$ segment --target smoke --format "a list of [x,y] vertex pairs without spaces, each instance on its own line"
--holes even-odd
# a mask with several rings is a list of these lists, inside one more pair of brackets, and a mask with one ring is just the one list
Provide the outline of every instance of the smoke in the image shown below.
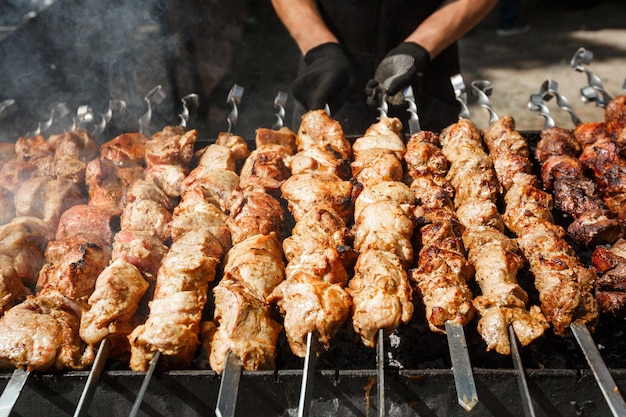
[[12,142],[18,137],[37,128],[38,124],[50,117],[51,110],[60,103],[66,103],[73,113],[81,106],[87,105],[97,113],[105,113],[111,100],[122,100],[128,105],[124,117],[112,120],[108,135],[140,129],[138,119],[147,111],[145,95],[156,86],[161,85],[166,99],[153,109],[153,125],[159,128],[166,124],[177,124],[182,110],[181,97],[191,93],[199,94],[206,113],[211,94],[232,66],[232,45],[241,35],[241,26],[245,17],[243,1],[216,0],[212,1],[172,0],[40,0],[36,1],[11,0],[0,7],[0,13],[4,20],[20,20],[27,12],[35,11],[35,17],[26,20],[0,40],[0,104],[7,99],[16,100],[10,111],[0,113],[0,140]]

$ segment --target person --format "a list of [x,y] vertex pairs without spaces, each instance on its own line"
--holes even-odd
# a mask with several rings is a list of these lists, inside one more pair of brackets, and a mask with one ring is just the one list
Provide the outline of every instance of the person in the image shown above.
[[499,36],[511,36],[525,33],[530,30],[530,25],[522,21],[520,17],[521,0],[501,0],[500,9],[500,17],[499,26],[495,33]]
[[457,41],[483,19],[496,4],[498,0],[428,0],[419,2],[410,0],[272,0],[274,10],[303,54],[298,72],[292,83],[292,92],[297,102],[294,111],[294,125],[300,122],[298,116],[309,110],[328,107],[333,117],[341,123],[346,134],[361,134],[376,120],[377,106],[384,93],[390,102],[389,115],[407,121],[406,103],[401,98],[401,89],[412,84],[416,98],[421,129],[439,131],[457,120],[460,108],[449,77],[461,73]]

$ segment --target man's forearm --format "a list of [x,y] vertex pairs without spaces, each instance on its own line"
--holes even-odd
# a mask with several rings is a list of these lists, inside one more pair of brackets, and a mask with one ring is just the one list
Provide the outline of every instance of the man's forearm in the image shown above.
[[337,38],[329,31],[322,20],[314,0],[272,0],[273,7],[281,20],[298,46],[303,55],[316,46],[329,42],[338,42]]
[[440,8],[423,22],[406,40],[417,43],[425,48],[433,58],[479,23],[490,11],[497,4],[497,0],[449,0],[443,4]]

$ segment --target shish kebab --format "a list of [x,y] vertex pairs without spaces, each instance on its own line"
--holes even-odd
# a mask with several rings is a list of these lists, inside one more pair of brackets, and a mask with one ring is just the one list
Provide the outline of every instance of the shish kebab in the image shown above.
[[[599,275],[595,285],[595,296],[601,311],[620,316],[626,315],[626,276],[622,271],[626,262],[622,260],[623,235],[624,229],[623,224],[626,214],[626,160],[620,154],[620,138],[624,137],[626,130],[626,96],[619,96],[612,99],[605,105],[605,122],[584,122],[576,116],[567,99],[558,93],[556,81],[546,80],[538,94],[532,96],[529,106],[540,113],[546,120],[541,139],[537,146],[536,156],[542,163],[542,180],[545,187],[554,189],[555,205],[562,211],[572,216],[574,220],[567,230],[570,236],[579,243],[587,244],[586,240],[576,239],[580,237],[590,240],[591,245],[596,246],[590,260]],[[543,102],[548,100],[556,95],[558,106],[570,112],[575,126],[573,130],[555,127],[549,110]],[[571,233],[572,226],[584,233]],[[608,250],[605,245],[613,245]]]
[[[597,274],[592,269],[586,268],[564,237],[566,233],[563,228],[555,224],[552,212],[553,202],[551,195],[541,190],[539,180],[532,172],[525,139],[517,140],[512,144],[500,139],[505,137],[514,138],[519,135],[514,128],[514,122],[511,117],[495,118],[483,133],[490,154],[518,161],[516,165],[497,174],[510,183],[504,199],[505,209],[503,220],[508,229],[517,236],[516,241],[529,264],[531,273],[535,276],[535,286],[539,293],[542,311],[557,335],[565,335],[568,329],[574,334],[614,415],[623,415],[624,402],[590,335],[588,326],[593,326],[598,316],[597,304],[591,291]],[[490,83],[480,82],[473,85],[480,98],[479,103],[489,111],[493,120],[495,115],[484,89],[490,89]]]
[[472,293],[467,283],[473,273],[473,267],[467,260],[461,237],[463,226],[458,220],[452,200],[454,189],[446,177],[450,164],[438,146],[439,136],[433,132],[420,130],[412,89],[407,89],[404,93],[412,112],[409,126],[411,135],[405,156],[411,189],[415,195],[416,203],[414,214],[417,235],[421,244],[417,266],[409,271],[411,279],[416,283],[424,305],[429,328],[435,332],[446,332],[457,394],[457,402],[467,411],[471,411],[479,401],[464,333],[463,326],[473,319],[475,312],[475,308],[472,303]]
[[282,125],[282,115],[286,101],[286,93],[279,92],[275,102],[279,109],[278,120],[271,129],[257,129],[254,149],[243,163],[238,186],[233,193],[228,222],[233,244],[225,257],[222,278],[213,290],[215,307],[214,320],[203,324],[203,343],[208,351],[211,368],[221,375],[220,387],[215,412],[218,417],[233,417],[235,413],[241,370],[275,369],[276,345],[282,326],[274,320],[271,308],[266,299],[277,285],[285,279],[282,244],[286,222],[286,213],[280,201],[280,186],[291,174],[288,161],[295,152],[295,133]]
[[281,186],[281,192],[296,223],[291,234],[283,243],[284,254],[288,262],[285,271],[285,280],[276,287],[268,299],[270,303],[275,303],[284,317],[284,327],[289,345],[294,355],[305,358],[298,416],[308,415],[312,391],[312,382],[317,356],[320,351],[328,348],[332,338],[349,317],[352,301],[345,288],[348,281],[348,269],[356,255],[350,244],[348,224],[353,214],[353,203],[359,188],[351,178],[350,162],[352,150],[338,121],[334,120],[323,110],[313,110],[303,115],[296,137],[297,153],[293,156],[291,168],[292,174]]
[[125,204],[121,214],[120,230],[114,237],[112,261],[96,280],[94,291],[88,300],[89,308],[83,312],[80,328],[81,337],[91,346],[99,345],[95,360],[75,411],[75,417],[86,415],[108,357],[118,357],[126,360],[129,351],[128,334],[143,321],[147,305],[140,303],[148,290],[153,289],[159,266],[168,250],[169,238],[168,225],[171,220],[175,200],[180,194],[180,179],[184,176],[192,156],[197,134],[195,130],[185,132],[188,101],[194,98],[189,96],[183,99],[183,110],[180,126],[167,127],[153,136],[146,144],[145,154],[148,167],[145,172],[145,178],[134,183],[123,198]]
[[[60,369],[87,366],[93,359],[92,352],[77,338],[81,304],[92,288],[99,269],[105,266],[110,255],[110,215],[99,207],[87,208],[91,215],[84,216],[85,205],[76,205],[64,212],[59,211],[63,206],[60,201],[68,194],[62,192],[46,196],[43,206],[48,208],[39,213],[52,221],[50,240],[45,251],[45,262],[35,278],[37,284],[31,287],[38,292],[8,311],[0,320],[0,332],[6,333],[0,348],[3,364],[17,367],[0,400],[2,412],[10,413],[31,370],[54,368]],[[67,154],[62,158],[66,163],[64,173],[70,173],[69,167],[78,168],[71,177],[82,187],[85,183],[85,167],[97,149],[95,143],[85,131],[81,129],[76,132],[68,132],[52,137],[47,141],[39,136],[18,141],[15,145],[34,139],[38,145],[26,148],[30,152],[46,149],[39,156],[52,163],[42,164],[39,157],[31,158],[39,173],[44,166],[48,176],[57,171],[48,169],[58,165],[60,155]],[[21,231],[31,235],[39,233],[32,225]],[[11,240],[16,243],[25,235],[13,232]],[[5,224],[5,230],[24,222]],[[41,202],[41,198],[32,200],[38,207]],[[52,207],[58,214],[50,217]],[[69,157],[76,158],[75,163],[70,163]],[[13,222],[23,218],[18,216]],[[33,247],[25,244],[26,249]],[[61,333],[67,337],[60,338]]]
[[[215,195],[230,195],[236,185],[238,178],[233,181],[227,176],[221,175],[223,171],[235,170],[249,152],[247,145],[242,138],[228,132],[218,137],[218,143],[208,146],[202,154],[198,166],[184,179],[180,202],[174,211],[170,226],[172,243],[159,269],[153,298],[150,304],[150,312],[145,323],[136,327],[128,337],[131,347],[130,368],[147,372],[129,415],[134,417],[138,413],[152,376],[162,357],[164,366],[173,367],[189,366],[200,343],[200,336],[202,312],[208,299],[209,282],[215,279],[217,266],[231,245],[231,236],[227,224],[228,215],[224,211],[226,202],[213,199]],[[233,103],[233,110],[229,116],[229,130],[236,122],[238,104],[244,89],[235,85],[228,97]]]
[[354,330],[360,337],[365,346],[376,347],[378,416],[385,416],[384,351],[384,339],[402,323],[407,324],[413,314],[412,289],[406,269],[413,263],[414,253],[411,241],[414,228],[412,217],[415,198],[409,187],[403,183],[404,177],[403,159],[406,149],[402,135],[402,125],[399,119],[390,117],[386,114],[386,104],[384,94],[381,101],[379,121],[369,127],[363,136],[356,139],[353,144],[352,176],[364,187],[355,201],[353,233],[354,237],[354,249],[359,252],[354,268],[354,275],[349,284],[348,291],[352,298],[352,323]]

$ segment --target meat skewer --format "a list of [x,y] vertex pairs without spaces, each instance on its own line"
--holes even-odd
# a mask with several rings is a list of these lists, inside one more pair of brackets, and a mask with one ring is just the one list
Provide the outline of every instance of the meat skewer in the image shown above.
[[[235,153],[244,140],[228,132],[218,137],[225,145],[218,144],[207,147],[198,165],[184,181],[181,201],[174,211],[171,227],[172,244],[159,270],[154,297],[150,305],[150,313],[145,324],[136,327],[129,336],[131,347],[131,369],[147,371],[142,386],[131,410],[131,417],[138,413],[152,375],[158,363],[165,359],[167,366],[189,366],[200,341],[202,311],[208,298],[209,282],[214,281],[217,265],[231,246],[231,235],[226,224],[228,217],[219,201],[214,200],[215,194],[227,196],[231,194],[231,181],[223,176],[214,181],[209,174],[215,169],[234,170],[236,166]],[[209,183],[213,180],[217,190],[203,188],[204,176],[209,176]],[[245,158],[247,154],[247,144],[241,156]]]
[[331,339],[348,318],[351,306],[351,298],[344,288],[348,280],[348,267],[353,261],[355,254],[350,245],[347,223],[352,217],[354,196],[358,187],[350,180],[351,174],[349,167],[351,152],[350,144],[344,136],[340,124],[322,110],[307,112],[303,117],[296,138],[297,152],[291,160],[292,175],[281,186],[282,197],[287,201],[288,207],[296,222],[291,235],[283,243],[283,249],[287,260],[286,279],[275,288],[267,301],[277,305],[284,317],[284,327],[291,350],[297,356],[305,358],[299,408],[299,415],[307,415],[310,404],[312,376],[318,349],[328,349]]
[[[174,199],[178,197],[179,191],[165,180],[159,179],[155,172],[163,172],[156,165],[178,164],[185,169],[191,159],[197,134],[194,130],[185,133],[183,126],[165,128],[146,142],[145,157],[148,163],[147,179],[138,180],[130,187],[123,198],[123,207],[120,219],[121,230],[114,237],[112,261],[97,279],[95,289],[89,299],[90,308],[83,313],[80,330],[82,339],[93,346],[99,345],[98,353],[75,412],[75,416],[83,415],[87,412],[105,362],[110,355],[124,359],[129,349],[128,335],[141,320],[141,300],[153,282],[166,251],[170,233],[168,225],[172,218]],[[167,156],[173,152],[177,156]]]
[[439,136],[433,132],[423,131],[413,131],[407,146],[407,152],[405,156],[413,192],[417,201],[414,216],[422,243],[417,267],[410,271],[412,280],[416,282],[420,291],[430,329],[437,332],[445,331],[449,349],[457,394],[457,402],[467,411],[471,411],[479,401],[466,342],[463,326],[473,318],[475,309],[471,301],[472,294],[466,282],[472,272],[471,266],[465,258],[465,251],[460,237],[463,227],[456,216],[451,199],[453,189],[446,176],[450,164],[438,146]]
[[[216,415],[224,417],[234,417],[241,370],[274,369],[277,340],[282,326],[271,318],[271,309],[266,299],[272,291],[284,278],[284,269],[282,243],[285,220],[284,210],[279,200],[279,187],[290,174],[287,161],[295,151],[295,133],[285,127],[277,130],[257,129],[255,142],[256,146],[245,161],[241,171],[239,185],[235,191],[235,202],[230,209],[228,224],[231,231],[233,246],[226,255],[223,277],[213,291],[215,298],[215,319],[204,326],[203,333],[207,333],[210,366],[222,375],[216,408]],[[286,103],[279,102],[280,109]],[[279,92],[277,100],[284,94]]]
[[[530,171],[531,165],[527,153],[519,150],[524,147],[497,146],[497,138],[504,137],[518,136],[511,118],[504,118],[498,123],[492,123],[484,133],[486,142],[491,153],[510,154],[512,160],[516,160],[520,163],[507,172],[511,179],[511,184],[505,196],[505,212],[503,219],[507,227],[517,235],[517,241],[523,253],[529,262],[531,271],[535,277],[535,284],[539,292],[543,312],[552,325],[556,333],[563,335],[569,327],[577,340],[611,409],[624,409],[624,401],[615,388],[615,383],[607,384],[605,377],[610,375],[605,363],[601,359],[597,347],[592,341],[587,325],[593,325],[598,315],[597,306],[590,290],[595,280],[595,273],[584,266],[568,243],[563,238],[565,231],[553,222],[551,196],[538,188],[538,179]],[[483,100],[488,107],[488,100],[484,94]]]
[[381,107],[381,115],[378,122],[370,126],[363,136],[353,142],[352,174],[354,179],[363,185],[363,189],[355,202],[354,247],[359,253],[355,266],[355,273],[349,284],[348,291],[353,299],[352,322],[355,332],[360,335],[364,344],[369,347],[376,347],[378,412],[379,417],[385,416],[384,389],[384,339],[402,323],[406,324],[413,314],[412,293],[406,269],[413,260],[413,249],[410,241],[413,233],[412,209],[414,205],[414,196],[404,183],[403,158],[406,150],[402,136],[402,125],[398,118],[389,118]]

